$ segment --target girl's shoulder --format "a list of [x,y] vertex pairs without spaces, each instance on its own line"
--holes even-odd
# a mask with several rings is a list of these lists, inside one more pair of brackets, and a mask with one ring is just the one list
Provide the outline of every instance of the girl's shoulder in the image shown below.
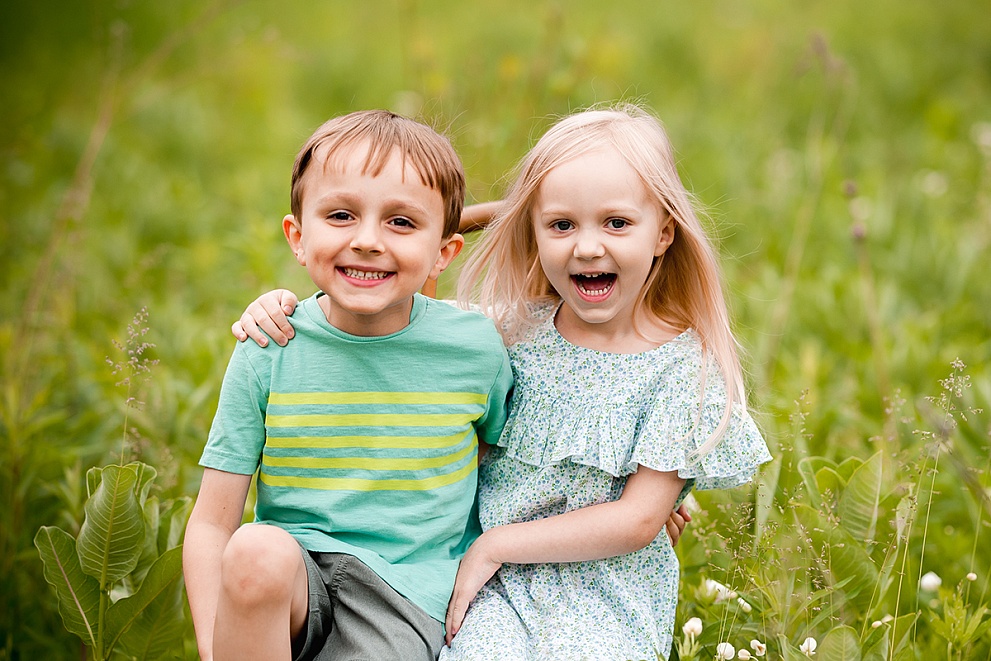
[[522,311],[497,315],[500,332],[510,345],[533,340],[553,327],[553,321],[561,302],[553,300],[528,302],[521,306]]

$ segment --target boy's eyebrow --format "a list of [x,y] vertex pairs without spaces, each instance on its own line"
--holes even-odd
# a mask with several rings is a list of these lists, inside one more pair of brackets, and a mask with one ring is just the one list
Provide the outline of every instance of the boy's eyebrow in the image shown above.
[[[341,203],[351,207],[360,206],[363,200],[363,196],[356,195],[345,191],[336,192],[332,191],[317,199],[317,204],[323,206],[331,206]],[[387,198],[381,201],[380,205],[388,209],[399,209],[421,214],[425,215],[429,213],[427,209],[414,201],[402,198]]]

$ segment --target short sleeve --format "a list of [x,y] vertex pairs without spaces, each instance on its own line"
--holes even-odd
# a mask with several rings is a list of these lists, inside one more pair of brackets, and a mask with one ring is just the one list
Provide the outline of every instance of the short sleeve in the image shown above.
[[633,445],[630,461],[658,471],[677,471],[680,477],[693,481],[696,489],[730,488],[749,482],[760,465],[772,459],[762,435],[750,415],[741,404],[733,404],[729,425],[715,447],[704,453],[697,452],[721,425],[726,408],[727,396],[724,378],[714,359],[707,357],[704,370],[701,346],[696,346],[684,351],[680,359],[659,375],[656,393]]
[[261,379],[256,368],[252,363],[252,357],[264,355],[264,351],[251,343],[239,343],[235,348],[227,368],[221,390],[217,411],[213,421],[207,442],[199,462],[201,466],[232,473],[250,475],[257,470],[266,436],[265,417],[269,392],[269,379]]
[[513,375],[508,356],[500,341],[498,348],[502,358],[502,363],[494,380],[487,397],[486,411],[475,426],[480,441],[495,445],[501,434],[507,418],[509,397],[513,386]]

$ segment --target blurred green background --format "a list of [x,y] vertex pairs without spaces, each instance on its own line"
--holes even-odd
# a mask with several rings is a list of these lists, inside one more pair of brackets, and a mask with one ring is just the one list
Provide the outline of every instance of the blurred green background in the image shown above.
[[[869,455],[900,434],[905,449],[957,357],[971,380],[958,406],[971,409],[957,452],[986,487],[991,389],[991,28],[986,3],[967,1],[784,2],[534,1],[244,2],[40,1],[0,7],[0,617],[0,658],[78,658],[78,643],[61,629],[30,540],[41,524],[78,525],[85,493],[80,471],[118,456],[126,399],[105,361],[137,311],[146,306],[156,365],[143,389],[128,453],[157,466],[169,495],[196,493],[196,461],[209,427],[232,339],[227,328],[256,294],[279,285],[307,295],[313,287],[284,244],[279,221],[288,210],[291,163],[300,144],[326,118],[353,110],[383,107],[420,118],[450,134],[467,168],[470,202],[499,198],[514,164],[558,115],[618,98],[641,101],[663,118],[678,152],[682,175],[708,212],[719,246],[755,405],[776,454],[793,446],[834,459]],[[967,519],[976,507],[945,493],[946,517]],[[790,416],[804,410],[804,432],[796,435]]]

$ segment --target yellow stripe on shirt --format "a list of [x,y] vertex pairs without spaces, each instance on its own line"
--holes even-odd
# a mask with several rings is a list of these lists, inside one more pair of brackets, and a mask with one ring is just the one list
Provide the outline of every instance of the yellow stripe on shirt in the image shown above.
[[426,491],[456,483],[471,474],[476,468],[475,462],[471,461],[455,472],[421,479],[372,479],[350,478],[324,478],[271,475],[261,471],[259,476],[260,481],[269,487],[283,487],[328,490],[379,491],[391,490],[402,491]]
[[343,427],[347,426],[362,427],[424,427],[461,426],[468,425],[479,417],[479,413],[435,414],[315,414],[293,415],[266,415],[266,424],[270,427]]
[[274,393],[269,394],[269,403],[280,405],[302,405],[306,404],[327,405],[356,404],[400,404],[423,405],[464,405],[468,404],[483,405],[487,402],[487,395],[482,393],[462,392],[324,392]]
[[264,466],[317,470],[322,469],[351,470],[382,470],[397,471],[406,470],[410,471],[442,467],[459,461],[474,452],[477,444],[473,443],[455,453],[436,457],[422,458],[387,457],[298,457],[265,455],[262,462]]
[[282,448],[344,448],[395,449],[418,448],[430,449],[448,447],[459,444],[470,434],[464,430],[459,430],[456,434],[444,436],[286,436],[268,436],[265,443],[267,447]]

